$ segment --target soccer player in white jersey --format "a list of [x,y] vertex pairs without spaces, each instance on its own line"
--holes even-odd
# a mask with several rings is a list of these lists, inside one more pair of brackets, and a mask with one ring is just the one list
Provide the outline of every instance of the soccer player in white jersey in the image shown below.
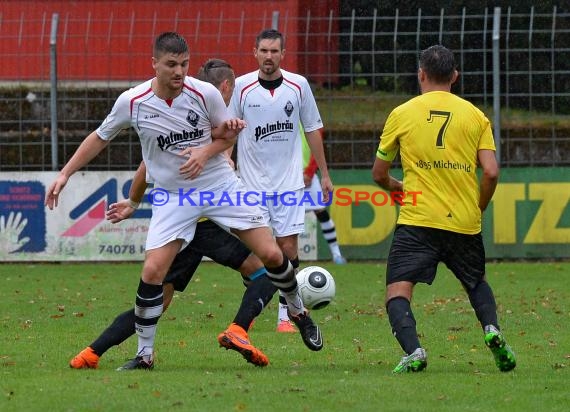
[[[304,191],[304,181],[302,171],[302,145],[300,123],[304,128],[307,141],[321,173],[321,185],[323,189],[323,202],[327,203],[333,189],[325,158],[322,140],[319,130],[323,125],[310,85],[305,77],[282,69],[280,65],[285,53],[283,35],[277,30],[269,29],[261,32],[257,37],[253,51],[258,63],[258,69],[237,78],[230,106],[232,115],[245,121],[248,127],[239,133],[237,149],[238,172],[247,189],[264,194],[261,206],[272,227],[279,246],[297,270],[299,265],[298,252],[298,235],[304,231],[304,205],[289,205],[282,201],[281,194],[294,191],[296,199],[301,199]],[[290,324],[284,297],[280,291],[280,305],[278,317],[278,331],[294,331]]]
[[153,197],[153,209],[146,242],[146,253],[135,301],[135,326],[138,337],[138,350],[135,358],[119,369],[152,369],[156,327],[163,310],[162,281],[176,254],[192,240],[198,219],[206,217],[233,230],[262,261],[266,267],[268,276],[279,290],[285,293],[289,309],[295,320],[305,344],[310,350],[320,350],[323,345],[320,329],[308,315],[299,293],[293,267],[276,243],[259,208],[245,204],[238,197],[244,188],[222,153],[234,143],[237,133],[247,126],[245,121],[230,117],[220,92],[211,84],[188,76],[189,52],[185,39],[175,32],[164,32],[154,40],[152,64],[156,77],[122,93],[101,126],[85,139],[48,189],[45,203],[51,209],[58,204],[60,194],[72,174],[87,164],[123,130],[133,126],[141,142],[143,159],[147,168],[147,181],[155,183],[154,193],[161,196]]
[[[265,269],[262,263],[239,239],[208,219],[198,221],[194,237],[189,245],[177,254],[163,282],[163,313],[172,301],[175,291],[181,292],[186,289],[205,256],[217,263],[241,272],[243,282],[246,287],[240,306],[231,324],[218,338],[221,347],[239,352],[248,362],[261,367],[269,365],[269,359],[263,352],[251,344],[248,331],[255,319],[268,304],[277,290],[266,275]],[[93,369],[98,368],[100,358],[112,347],[120,344],[136,333],[135,328],[135,312],[133,307],[117,316],[107,328],[89,345],[72,358],[69,364],[73,369]],[[131,217],[142,201],[147,187],[145,165],[142,161],[133,178],[127,199],[111,204],[105,217],[114,224]],[[211,83],[218,88],[226,104],[229,104],[235,81],[235,75],[232,66],[224,60],[214,58],[206,61],[197,73],[197,78]]]

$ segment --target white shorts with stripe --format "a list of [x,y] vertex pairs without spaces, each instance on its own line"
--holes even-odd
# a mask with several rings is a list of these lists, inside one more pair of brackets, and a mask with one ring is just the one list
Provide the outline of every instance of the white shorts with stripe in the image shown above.
[[[146,250],[159,248],[175,240],[180,239],[184,241],[183,248],[193,239],[197,223],[200,218],[208,218],[217,223],[228,228],[243,230],[260,227],[268,227],[268,222],[259,206],[244,203],[240,197],[246,190],[240,180],[236,178],[223,183],[214,189],[206,191],[201,191],[184,188],[177,192],[169,191],[160,191],[160,206],[157,201],[153,201],[152,214],[146,241]],[[154,192],[161,188],[153,188],[149,196]]]
[[305,205],[301,200],[305,189],[298,189],[300,190],[286,192],[272,197],[267,197],[266,201],[260,202],[260,208],[263,212],[264,218],[268,220],[270,226],[273,230],[273,234],[277,237],[283,237],[295,234],[300,234],[304,232],[304,225]]

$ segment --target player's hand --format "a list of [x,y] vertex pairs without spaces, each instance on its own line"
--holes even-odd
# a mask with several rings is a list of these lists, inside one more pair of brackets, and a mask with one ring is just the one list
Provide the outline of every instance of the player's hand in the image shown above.
[[67,183],[68,177],[60,173],[57,178],[49,187],[47,191],[45,200],[45,204],[51,211],[53,208],[58,206],[59,195]]
[[3,215],[0,218],[0,237],[2,240],[0,243],[0,253],[5,254],[15,252],[30,241],[29,237],[20,238],[21,233],[25,228],[28,222],[27,218],[22,219],[22,213],[20,212],[16,213],[10,212],[7,217]]
[[114,224],[127,219],[131,217],[134,213],[136,209],[132,205],[129,199],[125,199],[116,203],[112,203],[106,213],[106,219]]
[[228,120],[224,122],[226,129],[231,130],[237,131],[238,133],[242,130],[247,127],[246,122],[243,120],[238,118],[234,118]]
[[193,179],[199,176],[203,170],[207,161],[209,157],[208,153],[206,151],[206,146],[199,147],[187,148],[180,152],[180,155],[189,156],[188,160],[179,168],[180,173],[184,176],[185,179]]
[[321,184],[323,196],[323,203],[327,204],[332,198],[332,196],[334,189],[331,179],[327,176],[325,176],[321,178]]

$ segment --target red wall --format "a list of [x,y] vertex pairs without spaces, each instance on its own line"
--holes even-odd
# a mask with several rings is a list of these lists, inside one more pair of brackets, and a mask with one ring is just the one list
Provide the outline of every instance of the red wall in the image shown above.
[[[283,64],[284,68],[315,78],[318,82],[328,81],[329,73],[338,71],[338,0],[303,1],[299,0],[264,1],[145,1],[3,1],[0,15],[0,51],[4,61],[0,68],[0,81],[49,80],[50,32],[53,12],[59,14],[57,49],[59,80],[72,80],[133,81],[147,79],[153,75],[150,58],[153,38],[161,32],[173,30],[182,33],[189,43],[191,58],[190,74],[195,73],[202,62],[211,56],[227,59],[239,74],[256,69],[256,64],[252,52],[256,35],[262,29],[271,27],[273,10],[279,12],[279,29],[286,37],[286,57]],[[328,35],[331,9],[333,18],[333,37]],[[308,27],[306,21],[308,14],[311,20]]]

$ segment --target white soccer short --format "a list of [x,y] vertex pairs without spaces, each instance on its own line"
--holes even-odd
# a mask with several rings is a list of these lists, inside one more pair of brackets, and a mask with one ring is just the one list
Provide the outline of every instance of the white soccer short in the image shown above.
[[315,174],[312,179],[310,187],[305,187],[305,196],[310,196],[311,202],[305,202],[305,212],[320,210],[327,208],[323,203],[323,195],[319,177]]
[[197,223],[200,218],[205,217],[225,227],[243,230],[269,226],[264,214],[259,206],[245,204],[240,197],[246,190],[240,180],[236,177],[211,190],[201,191],[196,190],[190,193],[188,187],[178,192],[162,191],[156,187],[149,193],[149,197],[158,194],[153,200],[152,215],[146,241],[146,250],[155,249],[177,239],[182,239],[184,243],[183,248],[193,239]]
[[283,193],[274,197],[268,197],[266,201],[260,202],[260,208],[262,211],[265,219],[269,222],[269,226],[273,229],[273,234],[277,237],[283,237],[295,234],[300,234],[304,232],[304,223],[305,207],[301,200],[305,189],[300,189]]

